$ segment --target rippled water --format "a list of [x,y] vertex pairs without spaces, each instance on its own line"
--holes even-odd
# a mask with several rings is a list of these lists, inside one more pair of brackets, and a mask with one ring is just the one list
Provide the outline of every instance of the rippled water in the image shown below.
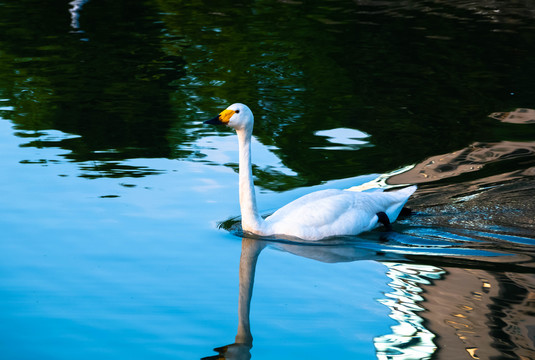
[[[535,87],[535,4],[530,1],[429,1],[213,2],[157,1],[104,3],[93,0],[45,2],[27,0],[0,3],[0,292],[1,319],[0,358],[12,359],[159,358],[266,359],[535,359],[535,249]],[[259,207],[265,215],[300,195],[323,188],[387,188],[415,183],[420,187],[408,204],[414,212],[396,222],[392,232],[375,231],[357,236],[331,239],[313,244],[241,237],[237,193],[237,142],[231,130],[207,128],[201,123],[237,100],[249,105],[255,113],[253,160]]]

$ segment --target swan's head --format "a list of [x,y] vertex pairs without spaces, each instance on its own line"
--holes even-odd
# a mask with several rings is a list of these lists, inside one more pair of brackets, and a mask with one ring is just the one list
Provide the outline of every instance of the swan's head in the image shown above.
[[236,130],[252,129],[254,122],[254,118],[251,110],[245,105],[240,103],[236,103],[231,105],[226,109],[222,111],[219,115],[212,119],[204,122],[205,124],[222,125],[226,125]]

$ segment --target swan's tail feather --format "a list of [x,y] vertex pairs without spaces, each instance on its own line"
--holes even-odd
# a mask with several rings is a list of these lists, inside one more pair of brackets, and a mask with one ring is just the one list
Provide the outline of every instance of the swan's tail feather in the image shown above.
[[412,185],[399,190],[393,192],[402,196],[406,196],[407,198],[411,196],[417,189],[417,187],[416,185]]
[[345,190],[352,191],[371,191],[369,190],[377,191],[377,190],[381,191],[384,189],[392,188],[394,186],[387,184],[387,180],[393,176],[406,172],[412,169],[416,165],[409,165],[388,173],[382,174],[373,180],[367,182],[363,184],[354,186]]
[[417,186],[413,185],[402,189],[390,192],[390,194],[394,195],[397,201],[396,201],[388,208],[386,212],[391,222],[394,222],[397,218],[411,195],[417,190]]

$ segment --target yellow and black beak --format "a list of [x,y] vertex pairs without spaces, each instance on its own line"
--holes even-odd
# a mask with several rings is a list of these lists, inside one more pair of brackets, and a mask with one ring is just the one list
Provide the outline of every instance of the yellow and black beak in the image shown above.
[[230,119],[236,112],[232,110],[227,109],[223,111],[217,116],[212,119],[205,121],[204,124],[221,125],[226,125],[229,123]]
[[205,121],[204,120],[204,124],[219,125],[225,125],[221,120],[219,115],[209,120]]

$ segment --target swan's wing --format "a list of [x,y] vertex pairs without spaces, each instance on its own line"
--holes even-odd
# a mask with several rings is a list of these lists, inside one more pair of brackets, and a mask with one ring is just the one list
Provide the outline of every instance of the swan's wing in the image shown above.
[[275,224],[283,221],[294,222],[308,226],[320,226],[326,223],[330,223],[351,206],[352,202],[350,197],[346,196],[345,192],[341,190],[329,189],[331,190],[323,190],[307,194],[289,203],[278,210],[265,220],[271,223]]
[[359,233],[373,228],[377,221],[375,208],[368,194],[351,192],[340,190],[324,190],[306,195],[286,205],[267,218],[266,222],[274,234],[283,234],[295,236],[304,239],[314,240],[336,235]]
[[377,212],[384,211],[393,223],[397,217],[401,209],[409,197],[417,188],[413,187],[391,192],[376,192],[368,193],[337,190],[324,190],[308,194],[284,206],[265,220],[273,234],[284,234],[312,240],[324,238],[330,236],[356,234],[373,229],[377,224]]

